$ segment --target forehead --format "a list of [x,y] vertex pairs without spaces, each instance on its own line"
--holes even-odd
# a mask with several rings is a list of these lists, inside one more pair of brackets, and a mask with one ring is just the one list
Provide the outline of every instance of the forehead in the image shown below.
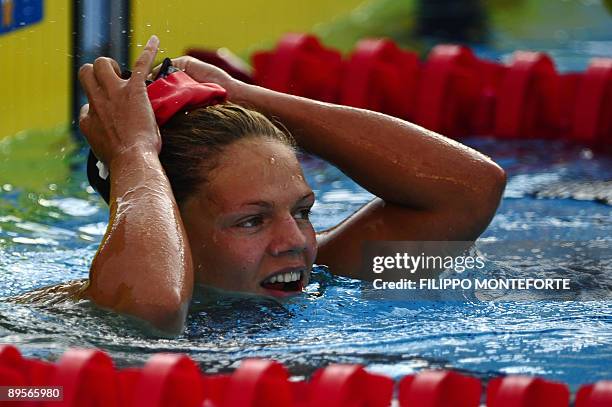
[[227,147],[220,156],[217,167],[209,174],[207,188],[208,195],[220,209],[226,210],[239,209],[245,202],[264,201],[280,204],[293,204],[295,200],[309,193],[311,190],[304,178],[301,166],[293,150],[280,142],[258,138],[253,138],[236,142]]

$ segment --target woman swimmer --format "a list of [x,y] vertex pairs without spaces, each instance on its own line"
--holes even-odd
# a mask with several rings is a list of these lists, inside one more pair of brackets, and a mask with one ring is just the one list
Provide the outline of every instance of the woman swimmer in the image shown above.
[[[215,67],[189,57],[176,58],[172,63],[198,82],[214,82],[226,89],[229,102],[176,115],[168,124],[158,128],[144,83],[149,74],[159,45],[158,37],[152,36],[136,63],[130,80],[121,79],[116,61],[104,57],[82,67],[78,75],[90,103],[82,108],[80,126],[97,157],[111,168],[110,217],[107,232],[91,265],[89,280],[80,294],[103,307],[136,316],[165,331],[181,332],[195,284],[205,284],[228,290],[283,297],[302,290],[314,262],[327,265],[334,274],[362,279],[372,276],[360,275],[361,243],[366,240],[475,240],[485,229],[495,213],[505,185],[505,172],[487,157],[459,143],[405,121],[376,112],[315,101],[245,84]],[[316,234],[308,216],[315,199],[296,157],[292,137],[275,127],[266,117],[278,118],[301,148],[330,162],[377,197],[335,227]]]

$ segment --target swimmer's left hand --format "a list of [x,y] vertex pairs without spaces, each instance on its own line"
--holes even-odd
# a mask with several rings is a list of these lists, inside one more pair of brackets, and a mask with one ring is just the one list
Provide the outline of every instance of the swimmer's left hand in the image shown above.
[[161,152],[161,137],[147,93],[145,81],[151,70],[159,45],[159,39],[152,35],[134,66],[131,78],[127,80],[121,78],[118,64],[110,58],[97,58],[93,64],[84,64],[79,71],[79,78],[90,102],[81,109],[80,127],[98,159],[111,167],[114,160],[125,152],[137,148],[157,153]]

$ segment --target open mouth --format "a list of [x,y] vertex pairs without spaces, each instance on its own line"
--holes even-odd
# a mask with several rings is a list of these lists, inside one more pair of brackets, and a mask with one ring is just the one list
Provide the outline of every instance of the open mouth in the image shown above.
[[280,291],[289,293],[302,291],[304,278],[305,274],[305,270],[298,270],[294,271],[277,273],[267,278],[260,283],[261,287],[270,290]]

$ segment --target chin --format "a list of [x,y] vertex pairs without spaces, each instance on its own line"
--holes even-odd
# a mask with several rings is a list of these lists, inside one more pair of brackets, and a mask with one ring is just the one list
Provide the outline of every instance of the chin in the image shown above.
[[258,291],[262,295],[278,298],[282,298],[293,297],[299,295],[303,292],[303,289],[291,291],[286,291],[271,289],[267,289],[263,288]]

